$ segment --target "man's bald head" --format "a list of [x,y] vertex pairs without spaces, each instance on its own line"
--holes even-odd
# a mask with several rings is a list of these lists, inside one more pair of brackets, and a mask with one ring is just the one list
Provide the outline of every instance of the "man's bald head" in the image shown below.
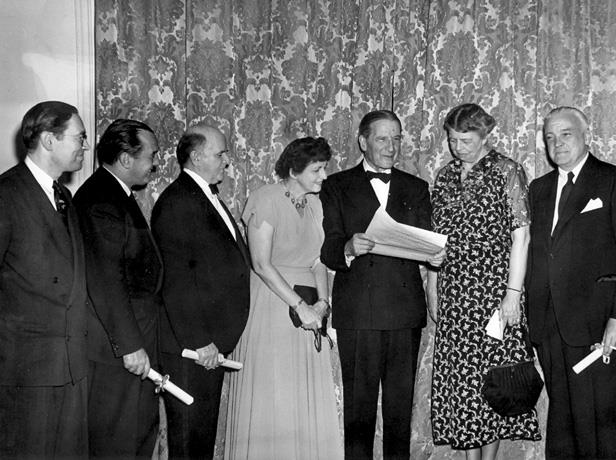
[[215,184],[221,182],[224,176],[224,171],[229,163],[226,139],[223,133],[217,128],[203,124],[199,124],[189,128],[179,141],[176,151],[178,161],[181,167],[189,169],[195,172],[205,179],[210,184]]

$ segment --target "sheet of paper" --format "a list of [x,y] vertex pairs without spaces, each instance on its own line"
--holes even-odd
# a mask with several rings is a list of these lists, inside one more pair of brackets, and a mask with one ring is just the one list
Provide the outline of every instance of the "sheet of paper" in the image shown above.
[[485,329],[487,334],[492,337],[502,341],[504,334],[504,330],[506,325],[504,321],[500,319],[500,311],[497,309],[491,317]]
[[399,223],[389,216],[383,207],[379,207],[376,212],[365,233],[370,238],[377,243],[371,252],[375,254],[422,261],[425,261],[445,247],[447,240],[447,236],[419,228]]

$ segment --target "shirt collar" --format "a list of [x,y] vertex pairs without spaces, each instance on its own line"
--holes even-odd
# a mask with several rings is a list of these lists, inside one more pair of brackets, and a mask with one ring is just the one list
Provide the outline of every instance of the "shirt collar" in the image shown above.
[[103,164],[103,168],[113,176],[118,182],[121,186],[124,191],[127,195],[127,196],[131,196],[132,192],[129,186],[127,185],[118,177],[108,168],[104,165]]
[[391,173],[391,169],[387,169],[382,171],[378,171],[373,167],[364,159],[362,163],[365,171],[376,172],[380,172],[389,174]]
[[582,160],[570,171],[566,171],[562,169],[559,166],[558,170],[560,178],[564,179],[565,181],[567,180],[567,176],[569,172],[573,172],[574,175],[573,182],[575,182],[581,170],[588,158],[589,154],[588,152],[587,152]]
[[197,173],[190,169],[184,167],[183,171],[187,173],[197,184],[204,192],[208,197],[213,197],[213,195],[209,187],[209,186],[208,182],[204,179]]
[[25,159],[25,164],[31,172],[36,180],[46,192],[53,192],[53,185],[54,179],[50,176],[33,161],[28,154]]

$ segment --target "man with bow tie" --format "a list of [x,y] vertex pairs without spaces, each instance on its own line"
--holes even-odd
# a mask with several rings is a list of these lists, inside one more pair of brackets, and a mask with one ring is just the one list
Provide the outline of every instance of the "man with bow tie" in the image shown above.
[[77,191],[74,202],[79,215],[86,251],[88,289],[94,308],[90,313],[88,322],[89,392],[88,405],[90,458],[151,458],[158,429],[158,397],[151,381],[145,379],[151,367],[157,368],[159,314],[161,309],[162,261],[147,222],[132,193],[132,188],[142,188],[150,181],[158,163],[159,146],[155,135],[149,126],[139,121],[120,119],[110,124],[101,137],[96,149],[99,167]]
[[616,274],[616,167],[599,160],[589,152],[590,135],[588,119],[580,110],[570,107],[560,107],[551,111],[544,120],[543,132],[549,158],[558,167],[530,184],[531,236],[527,282],[530,339],[536,345],[549,399],[546,444],[546,459],[599,459],[616,458],[616,358],[606,365],[600,359],[578,375],[571,368],[589,353],[595,344],[602,344],[604,356],[609,357],[616,344],[616,283],[596,282],[601,276]]
[[[166,399],[168,431],[169,458],[213,458],[220,401],[224,371],[219,365],[219,354],[226,355],[234,349],[244,329],[248,316],[250,259],[243,237],[231,214],[218,193],[218,185],[223,179],[229,163],[226,139],[222,131],[210,126],[198,125],[191,128],[180,139],[176,150],[178,162],[182,170],[176,180],[166,188],[155,205],[152,215],[152,229],[160,246],[165,266],[163,293],[166,311],[161,330],[161,355],[163,371],[173,376],[173,381],[196,399],[190,407],[172,397]],[[195,350],[200,357],[194,362],[180,356],[184,348]]]
[[418,262],[369,253],[375,244],[364,233],[380,205],[399,223],[430,229],[431,207],[427,182],[393,167],[400,150],[401,138],[401,122],[393,112],[379,109],[365,115],[359,125],[358,142],[365,159],[353,168],[332,175],[324,182],[320,197],[323,203],[325,240],[321,252],[321,260],[331,269],[336,271],[332,295],[333,327],[337,330],[344,394],[345,455],[349,459],[372,459],[379,386],[382,385],[383,458],[409,459],[410,450],[410,425],[414,380],[422,328],[426,325],[426,303]]

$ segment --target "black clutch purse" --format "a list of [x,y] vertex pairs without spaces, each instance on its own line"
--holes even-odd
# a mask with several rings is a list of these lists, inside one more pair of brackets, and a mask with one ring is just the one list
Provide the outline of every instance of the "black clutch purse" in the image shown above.
[[[532,360],[528,361],[498,366],[489,369],[485,376],[481,392],[490,407],[498,414],[506,417],[517,416],[531,411],[535,406],[542,390],[544,383]],[[527,331],[523,331],[524,341],[530,357],[534,355]]]
[[[312,305],[318,301],[318,293],[316,287],[301,285],[294,285],[293,289],[308,305]],[[317,351],[320,352],[322,347],[322,342],[321,337],[326,337],[329,342],[331,348],[333,348],[333,342],[327,332],[327,320],[330,310],[329,308],[327,314],[323,316],[321,327],[315,331],[313,329],[314,337],[314,344]],[[296,310],[291,306],[289,306],[289,315],[294,327],[299,328],[303,324]]]
[[484,379],[482,394],[492,409],[500,415],[508,417],[520,415],[531,411],[535,406],[542,390],[544,383],[536,369],[533,360],[514,364],[499,366],[489,369]]

